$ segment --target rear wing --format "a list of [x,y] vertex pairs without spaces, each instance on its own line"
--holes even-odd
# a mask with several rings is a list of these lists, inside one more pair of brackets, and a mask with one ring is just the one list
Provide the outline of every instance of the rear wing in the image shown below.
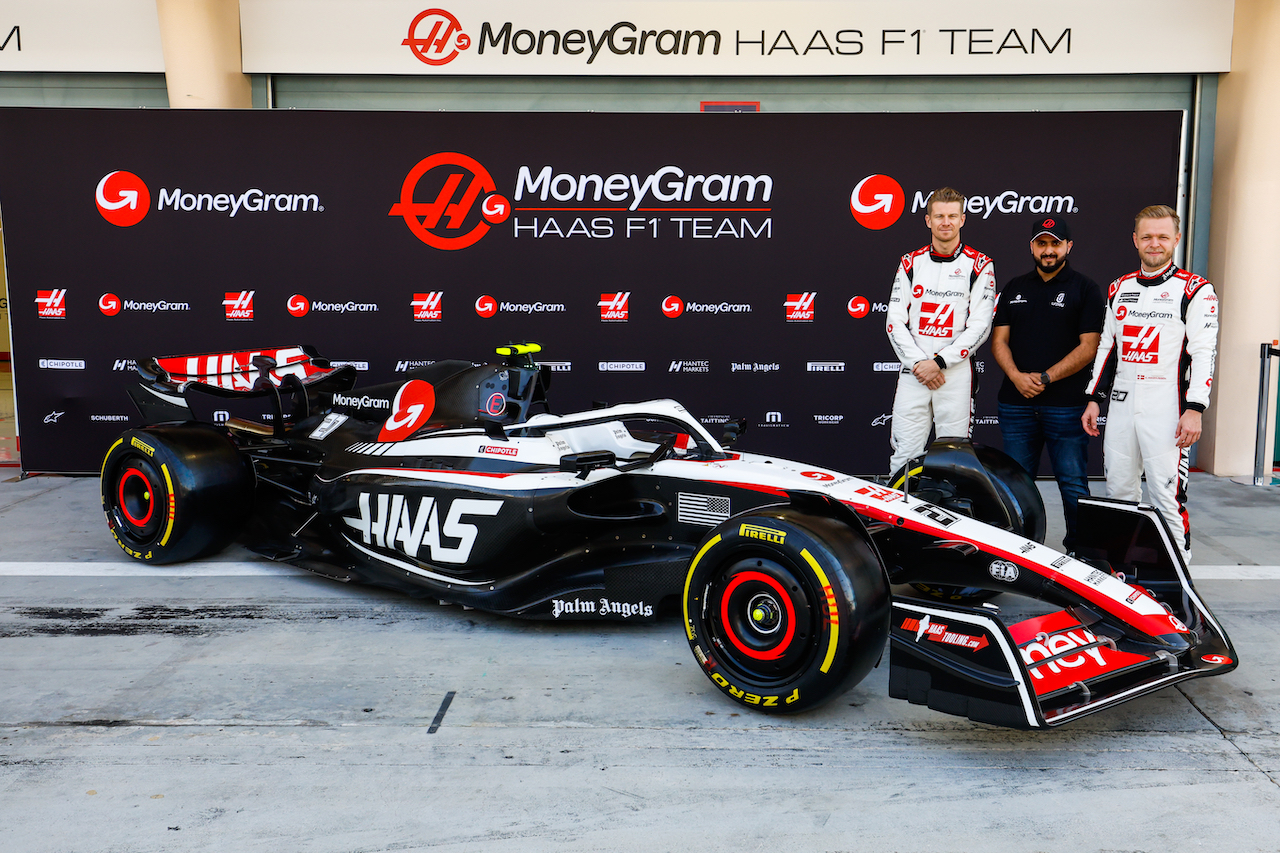
[[1114,616],[1100,614],[1082,604],[1006,626],[992,609],[905,598],[893,601],[890,640],[890,696],[977,721],[1025,729],[1057,726],[1185,680],[1228,672],[1238,666],[1235,651],[1224,630],[1197,594],[1162,517],[1152,507],[1099,499],[1081,499],[1079,530],[1086,531],[1093,551],[1115,569],[1128,568],[1120,577],[1148,592],[1167,609],[1170,623],[1186,625],[1189,641],[1183,649],[1144,640]]
[[147,423],[200,419],[191,406],[192,396],[204,395],[225,399],[265,398],[271,403],[273,432],[279,433],[287,423],[299,421],[317,410],[321,396],[349,390],[356,383],[356,369],[350,365],[337,366],[322,357],[311,347],[304,345],[239,351],[153,357],[138,362],[137,369],[143,382],[129,389],[133,401]]

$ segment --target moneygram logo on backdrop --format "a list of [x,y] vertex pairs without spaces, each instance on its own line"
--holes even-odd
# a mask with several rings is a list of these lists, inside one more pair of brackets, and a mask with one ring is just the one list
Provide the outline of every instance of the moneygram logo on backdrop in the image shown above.
[[[894,224],[906,210],[906,194],[899,182],[887,175],[875,174],[864,177],[850,193],[850,210],[855,220],[868,230],[882,230]],[[965,209],[966,214],[988,219],[995,213],[1008,214],[1079,213],[1074,194],[1028,194],[1011,188],[991,194],[968,194]],[[927,212],[928,200],[934,189],[915,189],[912,199],[910,213]],[[962,192],[967,192],[965,187],[956,187]]]
[[[256,187],[237,192],[193,192],[162,187],[158,192],[156,211],[224,213],[233,218],[240,212],[269,212],[292,213],[321,212],[325,209],[316,193],[268,192]],[[105,175],[96,186],[95,203],[99,212],[106,221],[119,227],[129,227],[142,221],[150,211],[152,198],[146,183],[136,174],[125,171],[114,171]]]

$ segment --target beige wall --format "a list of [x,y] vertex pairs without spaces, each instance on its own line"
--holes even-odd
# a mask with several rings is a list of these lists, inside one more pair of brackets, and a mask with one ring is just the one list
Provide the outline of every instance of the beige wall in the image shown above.
[[[1280,87],[1280,6],[1274,0],[1236,0],[1231,73],[1221,75],[1217,111],[1209,275],[1220,293],[1222,315],[1214,398],[1205,420],[1205,432],[1198,448],[1197,465],[1219,476],[1235,476],[1253,472],[1260,344],[1280,337],[1280,282],[1269,269],[1278,247],[1269,211],[1280,196],[1280,113],[1276,108],[1276,95]],[[1275,374],[1280,372],[1280,365],[1274,364],[1267,448],[1271,448],[1275,427]]]
[[178,108],[252,108],[250,77],[242,73],[239,7],[238,0],[157,0],[157,5],[170,107]]

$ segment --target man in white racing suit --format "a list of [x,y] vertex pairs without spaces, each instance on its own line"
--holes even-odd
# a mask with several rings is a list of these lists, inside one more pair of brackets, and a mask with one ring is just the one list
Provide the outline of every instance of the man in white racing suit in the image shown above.
[[925,222],[932,235],[931,243],[902,257],[892,288],[887,315],[886,332],[902,366],[893,407],[890,471],[891,477],[911,459],[925,452],[931,425],[939,437],[969,437],[972,406],[972,354],[990,335],[995,305],[995,266],[990,258],[961,243],[960,232],[965,220],[965,197],[950,187],[934,190],[927,203]]
[[1162,513],[1187,565],[1191,560],[1189,515],[1186,509],[1189,449],[1201,436],[1202,413],[1208,405],[1216,357],[1218,326],[1218,299],[1212,283],[1173,265],[1173,252],[1180,239],[1180,218],[1172,208],[1160,204],[1138,212],[1133,239],[1141,258],[1141,269],[1111,283],[1103,332],[1086,393],[1092,397],[1081,419],[1087,433],[1097,436],[1100,402],[1111,396],[1103,448],[1108,497],[1137,502],[1141,497],[1141,478],[1145,471],[1151,503]]

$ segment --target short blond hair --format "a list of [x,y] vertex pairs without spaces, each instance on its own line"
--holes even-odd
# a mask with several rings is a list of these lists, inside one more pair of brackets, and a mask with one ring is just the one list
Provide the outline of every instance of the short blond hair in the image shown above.
[[936,189],[930,193],[926,207],[926,213],[931,215],[932,211],[932,207],[934,203],[959,203],[961,206],[961,212],[964,213],[967,203],[966,197],[958,191],[948,186]]
[[1180,217],[1175,209],[1167,205],[1152,205],[1144,208],[1138,212],[1135,218],[1135,233],[1137,232],[1140,222],[1145,219],[1156,219],[1171,218],[1175,227],[1175,233],[1180,234]]

